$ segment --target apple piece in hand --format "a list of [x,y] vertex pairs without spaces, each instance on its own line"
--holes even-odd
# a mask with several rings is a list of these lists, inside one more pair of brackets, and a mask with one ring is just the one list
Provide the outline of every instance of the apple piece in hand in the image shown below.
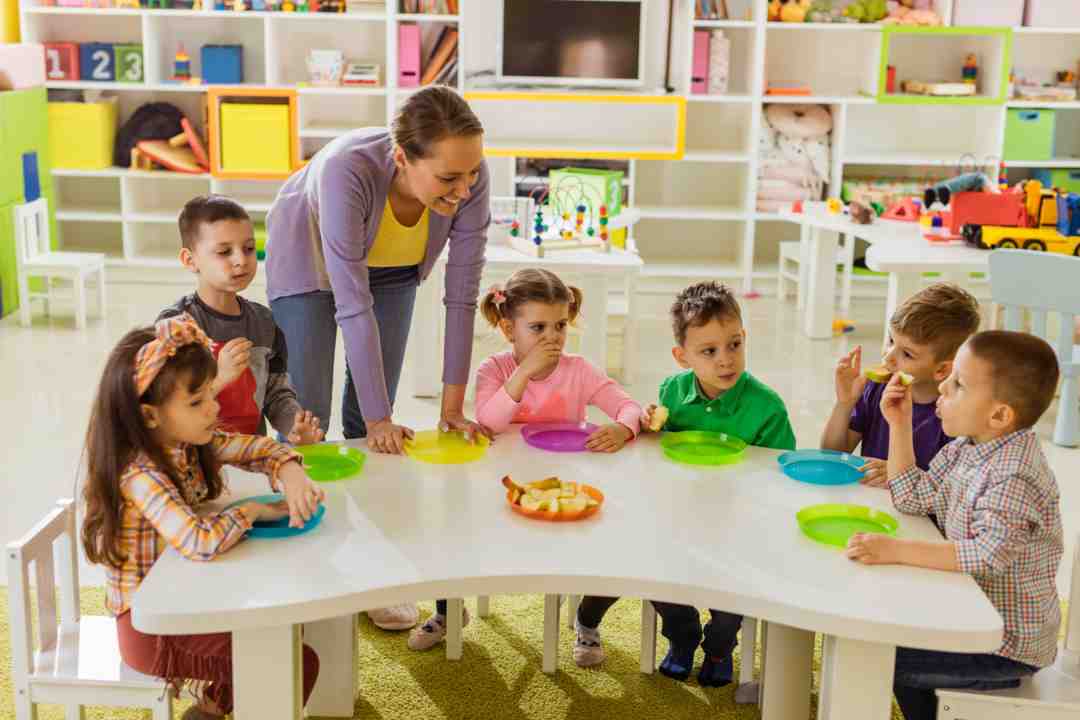
[[881,384],[887,383],[892,374],[885,365],[875,365],[867,368],[864,372],[866,378],[873,382]]
[[898,373],[900,381],[903,386],[910,386],[914,380],[913,376],[905,372],[900,372]]
[[665,424],[669,416],[669,409],[666,407],[661,405],[654,408],[650,418],[649,430],[653,432],[659,432]]

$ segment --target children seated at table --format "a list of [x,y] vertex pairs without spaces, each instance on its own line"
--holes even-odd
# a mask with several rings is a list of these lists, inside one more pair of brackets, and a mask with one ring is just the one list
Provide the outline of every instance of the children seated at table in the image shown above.
[[[586,448],[593,452],[616,452],[637,435],[643,410],[621,387],[583,357],[564,353],[568,329],[581,311],[583,297],[579,288],[566,286],[555,274],[543,269],[521,269],[512,274],[503,287],[493,286],[483,297],[480,306],[484,318],[504,335],[513,349],[492,356],[481,364],[476,373],[476,409],[478,422],[497,433],[504,432],[513,423],[564,422],[585,422],[587,407],[596,405],[614,421],[599,428],[586,439]],[[436,613],[410,634],[409,647],[415,650],[427,650],[443,640],[446,633],[446,602],[440,599],[436,605]],[[470,620],[466,611],[464,622]]]
[[[86,504],[81,539],[89,561],[105,566],[107,582],[106,608],[116,617],[121,658],[131,669],[163,678],[177,689],[189,684],[199,702],[185,713],[184,720],[219,718],[232,711],[232,659],[230,633],[176,636],[153,636],[134,629],[130,615],[130,599],[163,551],[170,545],[191,561],[210,561],[241,541],[256,521],[290,518],[290,524],[299,527],[313,515],[325,493],[304,474],[298,453],[266,437],[218,432],[218,406],[211,389],[217,371],[209,340],[190,316],[181,315],[126,334],[108,358],[92,412],[87,438],[87,475],[83,495]],[[219,496],[224,489],[221,466],[227,464],[267,475],[273,488],[284,494],[284,502],[269,504],[250,501],[216,513],[199,515],[198,506]],[[310,696],[318,674],[318,656],[306,645],[303,652],[304,702]]]
[[[716,431],[739,437],[749,444],[793,451],[796,441],[785,406],[778,394],[744,369],[746,336],[737,299],[728,287],[713,281],[689,286],[677,296],[670,310],[676,344],[672,351],[675,361],[685,370],[664,380],[659,389],[660,405],[669,412],[664,429],[670,431]],[[685,681],[692,671],[696,649],[700,642],[706,656],[697,678],[702,686],[722,686],[731,682],[733,674],[733,655],[742,616],[711,609],[711,620],[702,631],[699,611],[691,606],[662,602],[652,602],[663,619],[662,633],[670,642],[669,650],[660,667],[661,674]],[[617,598],[585,596],[580,604],[576,621],[575,661],[581,666],[597,665],[605,658],[598,628],[602,618]],[[642,422],[647,429],[658,407],[650,405]]]
[[[950,374],[954,357],[961,344],[978,329],[980,320],[978,303],[972,295],[954,284],[936,283],[918,292],[901,305],[891,317],[883,364],[888,374],[905,373],[912,378],[911,388],[914,405],[912,420],[917,467],[928,469],[931,460],[951,439],[942,431],[940,418],[935,414],[935,403],[939,395],[938,386]],[[889,447],[889,428],[879,408],[886,383],[869,381],[863,374],[861,345],[839,360],[835,370],[836,402],[822,433],[820,447],[850,453],[861,445],[860,454],[866,459],[864,484],[881,487],[885,485],[885,463]]]
[[287,352],[284,335],[275,322],[269,308],[239,296],[254,280],[257,264],[253,226],[247,213],[239,204],[223,196],[197,196],[185,205],[178,220],[182,244],[179,261],[197,277],[197,290],[160,313],[158,320],[188,313],[211,339],[219,370],[214,386],[223,429],[251,434],[266,432],[266,420],[293,444],[306,444],[320,442],[324,434],[313,414],[301,408],[287,374]]
[[955,438],[936,455],[927,472],[917,466],[913,438],[913,392],[894,376],[882,393],[881,412],[889,426],[888,485],[896,508],[908,514],[934,515],[945,541],[920,541],[870,534],[855,534],[848,543],[847,556],[866,564],[901,564],[969,574],[976,580],[1004,621],[1004,643],[992,654],[954,653],[898,648],[893,689],[906,720],[933,720],[936,716],[935,689],[994,689],[1019,686],[1020,679],[1054,663],[1061,615],[1055,578],[1064,549],[1057,482],[1032,428],[1052,402],[1060,371],[1054,350],[1037,336],[1007,331],[991,331],[975,334],[960,349],[936,405],[944,432]]

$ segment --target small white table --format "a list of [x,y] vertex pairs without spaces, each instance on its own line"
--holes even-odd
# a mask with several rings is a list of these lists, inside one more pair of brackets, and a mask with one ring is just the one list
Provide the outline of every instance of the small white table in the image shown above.
[[[818,717],[829,720],[885,720],[889,717],[896,646],[961,652],[991,652],[999,646],[1003,630],[1000,617],[972,579],[964,575],[896,566],[867,567],[851,562],[837,549],[820,545],[803,536],[794,521],[797,509],[822,502],[860,503],[888,511],[898,518],[900,536],[924,539],[940,537],[927,518],[902,515],[892,509],[887,491],[859,486],[827,487],[795,483],[778,470],[775,451],[751,447],[743,463],[719,468],[684,467],[664,459],[656,436],[643,437],[615,455],[548,453],[526,446],[516,427],[496,440],[482,461],[456,466],[424,465],[405,457],[370,454],[360,479],[327,484],[327,512],[319,529],[288,541],[247,540],[212,563],[190,562],[170,549],[157,562],[132,600],[133,623],[142,632],[168,634],[233,631],[236,717],[270,720],[299,717],[300,685],[299,667],[300,627],[306,623],[304,639],[320,653],[322,673],[309,707],[311,715],[352,715],[356,691],[355,612],[434,598],[520,593],[620,595],[714,607],[768,621],[762,707],[765,720],[808,717],[814,631],[826,634]],[[587,481],[607,494],[605,506],[597,516],[580,523],[547,523],[523,518],[507,508],[500,478],[507,473],[524,482],[552,475]],[[266,480],[230,470],[232,487],[252,494],[265,492]]]
[[872,225],[860,225],[852,222],[848,216],[828,214],[823,203],[808,203],[803,213],[780,213],[783,218],[800,225],[804,261],[808,263],[804,333],[812,339],[829,339],[833,337],[832,325],[835,311],[836,256],[838,235],[843,234],[864,240],[870,244],[866,259],[870,270],[889,273],[884,327],[887,334],[889,319],[896,307],[920,288],[923,274],[938,271],[950,279],[959,280],[969,272],[988,272],[988,251],[953,244],[934,245],[923,237],[924,229],[919,223],[877,219]]
[[[485,255],[485,272],[507,276],[520,268],[541,267],[552,271],[569,284],[577,284],[583,292],[581,354],[597,368],[606,369],[608,325],[608,296],[610,288],[622,286],[627,298],[625,345],[622,355],[624,384],[632,382],[637,344],[637,283],[643,263],[638,254],[614,248],[607,253],[591,250],[554,252],[541,259],[529,257],[503,243],[503,230],[492,229]],[[415,368],[413,394],[417,397],[437,397],[441,391],[445,313],[442,299],[444,290],[446,254],[443,254],[428,279],[420,287],[414,314],[415,337],[410,340]],[[487,289],[481,285],[481,297]]]

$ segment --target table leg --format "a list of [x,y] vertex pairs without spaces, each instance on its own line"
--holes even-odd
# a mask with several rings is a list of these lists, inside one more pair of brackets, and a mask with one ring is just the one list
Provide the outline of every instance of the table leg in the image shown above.
[[891,715],[893,682],[896,650],[895,646],[826,636],[824,641],[818,714],[818,720],[887,720]]
[[[762,720],[779,720],[789,718],[805,718],[809,717],[814,633],[769,621],[765,634],[764,659],[761,682],[762,694],[761,704]],[[742,651],[752,661],[753,648],[744,646]]]
[[584,275],[582,281],[584,298],[583,307],[583,330],[581,340],[581,355],[602,372],[607,372],[607,333],[608,329],[607,288],[606,278],[601,275]]
[[830,339],[834,336],[832,328],[834,317],[836,278],[837,233],[814,228],[810,232],[809,260],[807,278],[806,310],[804,316],[804,333],[812,339]]
[[299,625],[281,626],[234,631],[232,635],[234,702],[233,717],[265,720],[294,720],[302,715],[302,658],[301,629]]
[[890,319],[897,308],[907,299],[916,293],[921,288],[922,278],[921,273],[894,273],[889,273],[884,325],[884,344],[888,342],[889,327]]
[[413,397],[438,397],[441,390],[442,333],[443,315],[442,297],[444,274],[437,263],[428,279],[419,286],[413,317],[412,336],[410,344],[413,372]]
[[559,617],[561,598],[560,594],[545,594],[544,599],[544,633],[542,663],[542,669],[544,673],[551,674],[556,673],[558,660]]
[[463,599],[447,599],[447,614],[446,655],[448,660],[460,660],[463,653],[463,636],[462,638],[464,605]]
[[656,666],[657,626],[657,614],[654,607],[648,599],[642,599],[641,623],[642,631],[640,658],[640,671],[644,674],[653,674]]
[[304,624],[304,642],[316,651],[320,660],[320,671],[318,680],[307,705],[307,711],[310,716],[352,718],[355,712],[355,700],[358,692],[357,667],[358,655],[357,614],[353,614]]

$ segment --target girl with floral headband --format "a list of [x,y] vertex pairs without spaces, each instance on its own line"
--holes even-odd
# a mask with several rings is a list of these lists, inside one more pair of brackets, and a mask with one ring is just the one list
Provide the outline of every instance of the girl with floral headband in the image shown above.
[[[219,718],[232,711],[231,635],[227,633],[179,636],[149,636],[132,627],[129,600],[167,545],[193,561],[210,561],[242,540],[255,522],[290,518],[290,526],[302,526],[324,498],[324,492],[305,475],[296,452],[266,437],[222,433],[217,428],[219,407],[210,389],[217,371],[209,340],[187,313],[127,333],[109,356],[96,397],[86,441],[87,477],[83,494],[86,506],[81,536],[89,561],[106,566],[108,610],[116,617],[121,659],[135,670],[165,679],[176,690],[188,684],[198,700],[185,714],[184,720]],[[227,464],[266,474],[273,489],[284,494],[284,500],[274,504],[247,502],[223,511],[200,516],[194,508],[219,496],[225,488],[220,466]],[[303,647],[304,701],[310,695],[318,674],[318,657],[310,647]]]
[[[481,313],[493,327],[497,327],[512,346],[511,350],[491,356],[478,367],[476,378],[476,411],[478,421],[495,433],[504,432],[513,423],[556,422],[584,422],[588,406],[598,406],[614,421],[600,428],[587,439],[586,448],[594,452],[616,452],[635,436],[640,426],[642,407],[600,369],[596,368],[581,356],[564,354],[568,328],[580,314],[583,298],[580,289],[566,286],[555,274],[543,269],[523,269],[514,273],[503,287],[495,286],[488,290],[480,304]],[[410,634],[409,647],[420,650],[431,648],[445,637],[445,603],[439,600],[435,614]]]

